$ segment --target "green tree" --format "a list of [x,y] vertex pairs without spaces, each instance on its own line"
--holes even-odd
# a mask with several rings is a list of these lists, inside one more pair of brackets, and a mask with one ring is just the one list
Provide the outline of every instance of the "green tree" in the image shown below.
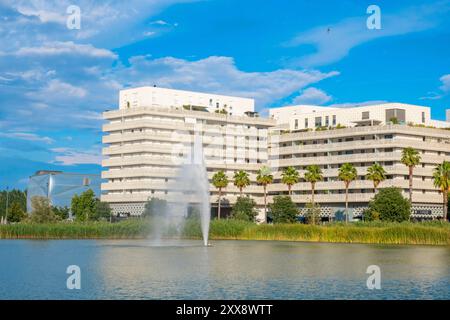
[[213,175],[212,179],[212,183],[216,189],[218,189],[219,194],[218,201],[218,218],[220,221],[221,215],[221,205],[222,189],[227,187],[229,182],[227,176],[223,170],[221,170]]
[[247,196],[248,197],[238,197],[238,198],[235,204],[233,205],[231,213],[231,217],[232,219],[248,221],[254,222],[258,212],[256,209],[256,201],[251,198]]
[[413,178],[413,171],[416,166],[420,163],[421,159],[419,152],[415,149],[411,147],[410,147],[403,149],[402,154],[401,161],[404,165],[408,167],[409,171],[409,199],[412,205],[412,200]]
[[374,189],[375,189],[375,193],[377,193],[377,189],[379,185],[382,181],[386,180],[386,172],[384,168],[378,163],[374,163],[372,166],[368,167],[366,177],[369,180],[373,181]]
[[0,217],[4,217],[6,216],[6,212],[7,200],[8,198],[8,210],[10,210],[12,203],[17,203],[24,212],[27,212],[27,194],[26,190],[24,191],[16,189],[12,189],[14,190],[4,190],[0,192]]
[[104,220],[108,220],[112,223],[112,218],[111,214],[112,212],[109,204],[105,202],[103,202],[98,199],[96,199],[93,216],[92,214],[91,219],[92,220],[97,221]]
[[404,198],[401,192],[398,188],[393,187],[389,187],[381,190],[376,194],[374,198],[369,204],[368,209],[372,216],[374,214],[379,214],[380,220],[385,221],[396,222],[400,222],[409,220],[411,208],[411,204],[408,200]]
[[155,198],[149,198],[144,207],[144,210],[141,217],[144,218],[149,218],[160,217],[164,215],[167,209],[167,201],[163,199]]
[[339,168],[338,177],[340,180],[344,182],[346,192],[345,195],[345,202],[346,206],[345,208],[346,224],[348,221],[348,192],[351,182],[357,179],[358,175],[356,168],[351,164],[349,163],[345,163]]
[[88,189],[79,196],[75,194],[72,199],[71,206],[71,211],[75,216],[77,220],[82,221],[88,221],[95,212],[95,207],[96,201],[95,195],[92,189]]
[[290,166],[290,167],[285,168],[282,173],[282,183],[286,184],[288,188],[288,192],[291,197],[292,194],[292,186],[297,183],[298,183],[300,177],[299,173],[295,168]]
[[305,176],[305,180],[311,184],[311,194],[312,198],[311,201],[314,208],[315,202],[315,196],[314,198],[315,192],[315,187],[316,183],[323,180],[323,173],[319,166],[317,165],[309,165],[306,169]]
[[297,218],[299,213],[298,209],[296,205],[289,196],[274,196],[273,203],[269,205],[270,212],[270,216],[274,224],[281,223],[293,223],[297,222]]
[[55,215],[52,210],[50,202],[48,198],[40,196],[33,196],[31,201],[32,212],[28,220],[33,223],[52,223],[58,221],[59,217]]
[[27,216],[26,212],[25,212],[19,202],[13,202],[10,206],[8,210],[8,214],[7,219],[8,222],[19,222],[25,219]]
[[52,210],[56,216],[57,215],[61,220],[65,220],[69,218],[70,208],[69,208],[66,206],[62,207],[58,206],[52,206]]
[[264,192],[264,215],[265,223],[267,220],[267,185],[271,184],[273,181],[273,176],[269,167],[265,166],[263,166],[263,167],[259,169],[256,180],[258,184],[263,186]]
[[243,189],[250,185],[251,182],[250,181],[249,174],[246,172],[242,170],[235,172],[234,177],[234,184],[240,191],[240,195],[242,198],[243,194]]
[[450,190],[450,162],[446,161],[440,164],[434,169],[433,174],[434,186],[439,189],[442,193],[443,197],[443,212],[444,220],[447,220],[447,215],[448,211],[447,207],[448,199],[448,193]]
[[320,206],[317,204],[312,205],[314,204],[312,202],[308,202],[305,206],[306,210],[306,216],[305,214],[306,221],[309,225],[310,224],[314,225],[318,223],[320,219]]

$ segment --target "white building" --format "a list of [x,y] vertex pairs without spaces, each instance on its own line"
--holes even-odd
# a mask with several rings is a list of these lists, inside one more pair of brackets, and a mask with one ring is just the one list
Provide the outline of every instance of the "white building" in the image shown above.
[[[408,190],[408,170],[400,161],[402,149],[412,146],[421,152],[422,160],[414,172],[413,213],[417,216],[437,217],[442,214],[442,196],[432,183],[432,169],[444,160],[450,160],[450,131],[438,128],[450,127],[450,123],[431,119],[429,107],[393,103],[347,108],[333,108],[313,106],[294,106],[270,109],[270,119],[259,118],[254,111],[254,101],[250,99],[151,87],[144,87],[120,91],[119,110],[104,112],[104,118],[110,122],[103,127],[104,132],[103,143],[110,145],[102,151],[107,158],[103,162],[102,178],[109,180],[102,185],[102,200],[109,203],[115,213],[129,213],[136,216],[142,213],[146,201],[152,197],[168,199],[171,185],[181,160],[191,147],[195,130],[203,136],[205,160],[210,180],[215,172],[223,169],[231,182],[224,192],[224,214],[228,213],[230,207],[237,199],[240,191],[231,183],[234,171],[241,170],[249,171],[252,184],[245,189],[245,194],[251,195],[261,210],[264,203],[262,187],[256,185],[256,173],[264,165],[272,167],[275,180],[268,188],[270,204],[273,196],[287,193],[287,187],[280,182],[282,170],[289,166],[295,167],[303,174],[308,165],[315,164],[320,166],[324,174],[324,181],[317,184],[316,201],[320,204],[323,217],[338,216],[344,211],[343,183],[337,177],[339,167],[348,161],[358,169],[358,179],[351,184],[349,201],[352,216],[359,216],[374,195],[373,184],[365,179],[367,167],[377,162],[385,167],[388,179],[379,187],[395,186],[401,189],[406,197]],[[310,201],[310,185],[303,181],[293,186],[293,198],[303,213],[306,204]],[[217,206],[217,190],[210,184],[212,207]],[[266,218],[260,215],[261,222]]]

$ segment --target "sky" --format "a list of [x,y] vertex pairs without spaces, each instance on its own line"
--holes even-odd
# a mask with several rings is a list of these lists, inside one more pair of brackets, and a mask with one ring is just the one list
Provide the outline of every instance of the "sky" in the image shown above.
[[[398,102],[429,106],[435,119],[445,120],[445,109],[450,109],[450,0],[407,1],[349,0],[332,1],[282,0],[180,0],[112,1],[0,0],[0,139],[0,188],[26,188],[28,177],[40,169],[62,170],[68,172],[101,173],[102,111],[118,108],[118,90],[125,88],[148,85],[255,98],[257,110],[265,114],[270,107],[298,104],[313,104],[327,106],[349,106],[382,102]],[[373,22],[373,11],[367,12],[370,5],[377,5],[380,11],[380,29],[368,28],[366,21]],[[79,28],[73,28],[75,22],[72,4],[79,8]]]

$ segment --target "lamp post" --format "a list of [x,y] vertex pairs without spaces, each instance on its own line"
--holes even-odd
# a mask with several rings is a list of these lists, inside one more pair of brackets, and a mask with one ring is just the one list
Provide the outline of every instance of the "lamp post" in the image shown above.
[[6,203],[5,218],[5,224],[7,224],[8,207],[9,205],[9,188],[7,185],[6,190]]

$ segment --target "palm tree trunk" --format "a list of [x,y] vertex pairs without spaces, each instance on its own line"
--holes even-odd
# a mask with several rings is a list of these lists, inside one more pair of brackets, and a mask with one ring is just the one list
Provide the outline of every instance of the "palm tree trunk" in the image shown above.
[[288,192],[290,197],[292,194],[292,189],[291,191],[292,187],[289,183],[288,185]]
[[218,220],[220,220],[221,210],[221,192],[222,192],[221,188],[219,188],[219,192],[218,207]]
[[266,185],[263,186],[264,190],[264,223],[268,222],[267,221],[267,210],[266,195]]
[[412,197],[413,181],[413,167],[409,167],[409,197],[410,203],[412,206]]
[[447,210],[448,197],[448,193],[449,192],[445,191],[443,193],[443,208],[444,212],[443,213],[444,221],[447,221],[447,214],[448,208]]
[[240,197],[244,196],[243,195],[243,189],[244,188],[240,187]]
[[349,219],[348,218],[348,191],[349,187],[347,183],[346,184],[346,190],[345,201],[346,205],[345,212],[346,219],[346,223],[348,223]]
[[317,224],[316,223],[316,219],[315,214],[316,214],[315,205],[314,197],[315,191],[315,183],[311,183],[312,195],[312,204],[313,220],[313,225]]

